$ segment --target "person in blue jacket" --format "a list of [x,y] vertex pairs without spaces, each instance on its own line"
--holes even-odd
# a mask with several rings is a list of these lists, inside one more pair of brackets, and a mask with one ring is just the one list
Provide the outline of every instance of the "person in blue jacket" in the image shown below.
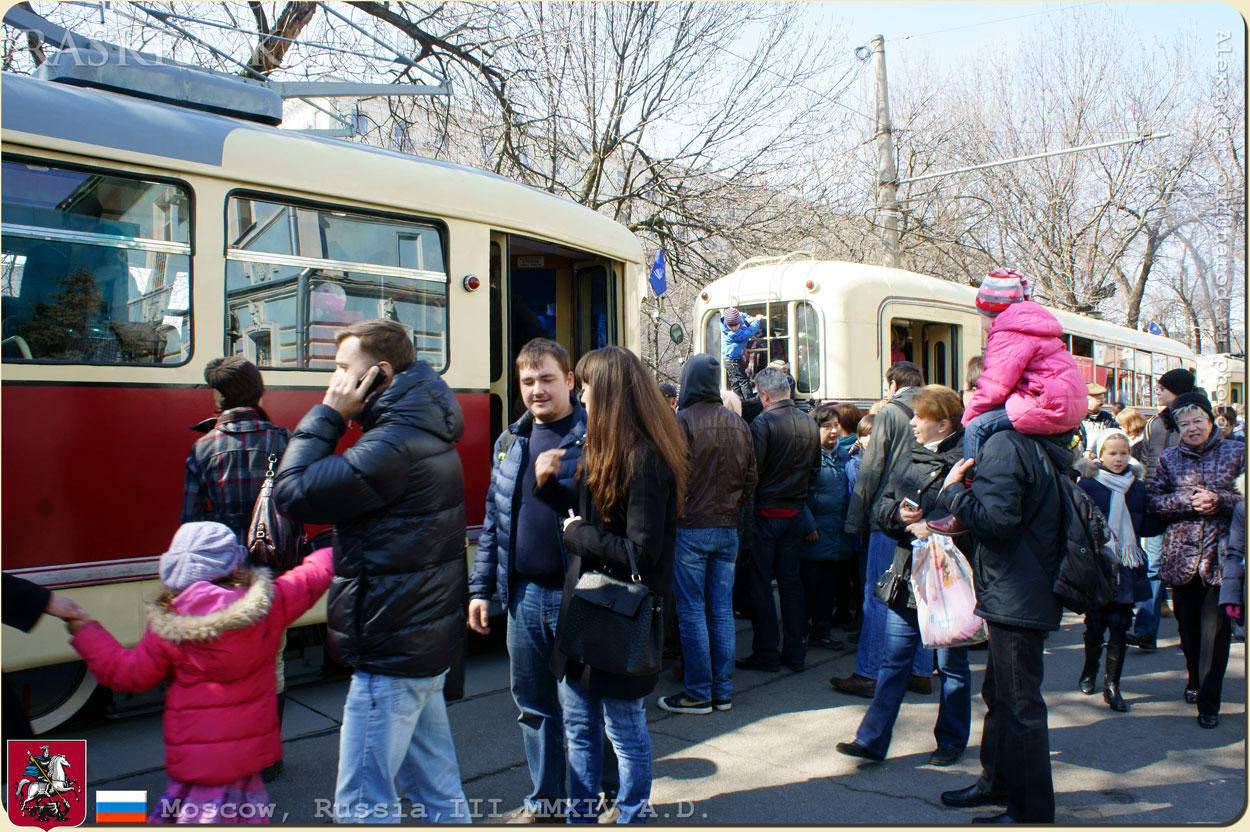
[[1122,429],[1106,429],[1094,437],[1091,447],[1096,460],[1078,460],[1076,467],[1081,476],[1077,484],[1090,495],[1107,520],[1120,561],[1119,578],[1115,594],[1110,602],[1087,613],[1085,617],[1085,660],[1078,686],[1082,693],[1092,696],[1102,652],[1104,633],[1108,633],[1103,698],[1112,711],[1122,712],[1129,710],[1120,693],[1120,682],[1126,650],[1126,639],[1136,601],[1151,598],[1151,590],[1147,576],[1147,559],[1140,543],[1142,537],[1152,536],[1162,531],[1153,515],[1148,514],[1146,489],[1139,475],[1130,466],[1131,440]]
[[759,333],[762,316],[743,316],[737,308],[731,307],[723,311],[721,319],[722,341],[722,351],[728,377],[729,387],[743,400],[753,398],[752,386],[743,369],[743,355],[747,342]]

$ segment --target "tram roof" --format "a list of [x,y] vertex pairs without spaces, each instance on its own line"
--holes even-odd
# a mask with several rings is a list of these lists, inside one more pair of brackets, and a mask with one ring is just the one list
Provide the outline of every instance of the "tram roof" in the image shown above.
[[[808,299],[819,304],[821,295],[834,294],[845,309],[870,309],[874,313],[887,298],[910,298],[965,306],[973,310],[977,290],[951,281],[898,269],[844,261],[794,261],[745,268],[720,278],[704,287],[709,296],[706,306],[717,307],[733,304],[763,303],[767,300],[793,300]],[[1047,307],[1066,331],[1101,340],[1123,343],[1130,340],[1139,349],[1164,351],[1181,356],[1193,356],[1192,350],[1181,342],[1070,312]],[[808,279],[818,284],[814,292],[806,289]]]
[[49,147],[82,154],[85,146],[113,149],[118,160],[234,179],[244,186],[273,187],[403,209],[428,215],[487,223],[499,229],[546,238],[627,261],[642,262],[641,243],[627,229],[609,218],[565,198],[481,169],[330,138],[301,134],[230,117],[150,101],[120,93],[81,88],[7,72],[0,75],[0,124],[6,144]]

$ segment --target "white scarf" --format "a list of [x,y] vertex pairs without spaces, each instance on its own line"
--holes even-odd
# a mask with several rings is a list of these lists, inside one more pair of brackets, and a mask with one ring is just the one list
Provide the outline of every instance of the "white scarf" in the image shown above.
[[1108,525],[1113,537],[1115,548],[1122,565],[1133,569],[1146,564],[1145,554],[1138,545],[1136,531],[1133,525],[1131,515],[1127,508],[1125,496],[1136,479],[1131,470],[1127,469],[1121,474],[1115,474],[1101,467],[1094,478],[1110,490],[1110,515],[1108,519]]

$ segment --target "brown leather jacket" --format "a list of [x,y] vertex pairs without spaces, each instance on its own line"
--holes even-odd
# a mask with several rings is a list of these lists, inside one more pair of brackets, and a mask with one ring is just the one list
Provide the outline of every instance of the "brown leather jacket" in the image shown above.
[[678,412],[678,420],[689,442],[691,463],[685,507],[678,519],[678,528],[736,527],[740,510],[755,489],[757,481],[756,463],[750,429],[742,418],[718,403],[700,401],[683,408]]

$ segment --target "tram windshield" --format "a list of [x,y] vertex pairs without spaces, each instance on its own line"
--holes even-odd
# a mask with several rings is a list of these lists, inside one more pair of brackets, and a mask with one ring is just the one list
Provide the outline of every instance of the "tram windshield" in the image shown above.
[[[815,306],[805,301],[742,305],[739,309],[744,317],[763,316],[758,335],[747,343],[743,356],[744,366],[748,376],[752,376],[770,363],[779,360],[787,363],[795,380],[796,393],[809,395],[820,388],[820,342],[819,319]],[[704,352],[718,357],[721,352],[722,337],[720,325],[722,310],[710,312],[705,324]]]

